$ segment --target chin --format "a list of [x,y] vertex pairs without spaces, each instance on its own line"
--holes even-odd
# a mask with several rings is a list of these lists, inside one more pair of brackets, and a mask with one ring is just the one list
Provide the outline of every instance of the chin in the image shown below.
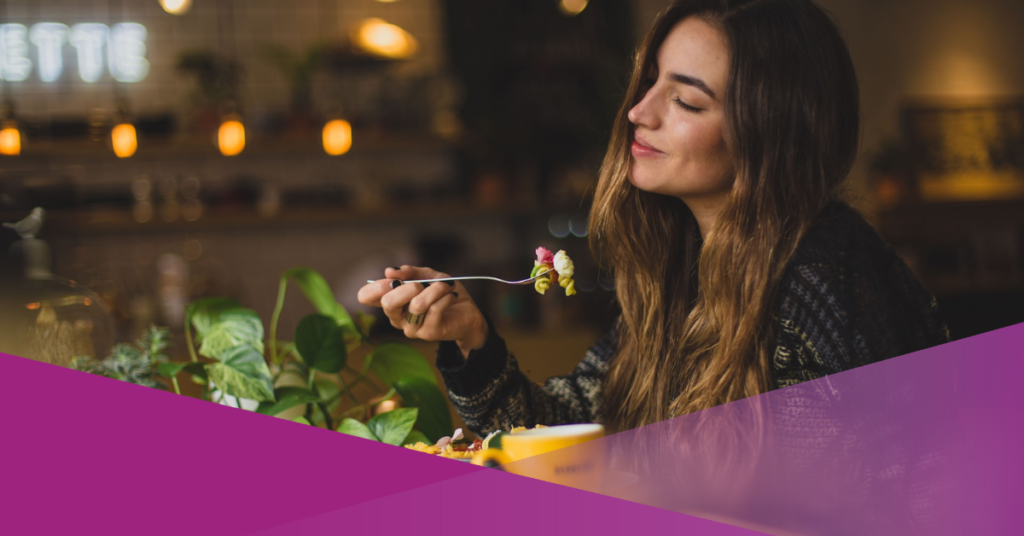
[[647,176],[643,173],[637,174],[634,167],[634,171],[628,174],[628,180],[638,189],[646,192],[660,194],[665,194],[661,185],[654,177]]

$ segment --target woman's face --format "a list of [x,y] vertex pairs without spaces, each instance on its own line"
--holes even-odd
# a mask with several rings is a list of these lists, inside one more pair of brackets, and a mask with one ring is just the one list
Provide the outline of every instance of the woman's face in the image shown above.
[[628,113],[628,119],[634,126],[634,138],[631,145],[632,163],[631,182],[639,189],[655,193],[679,197],[695,210],[695,203],[716,205],[727,197],[735,177],[731,154],[723,137],[723,97],[730,65],[730,52],[722,33],[697,17],[690,17],[680,22],[669,32],[657,53],[657,64],[653,65],[649,74],[651,87],[637,104]]

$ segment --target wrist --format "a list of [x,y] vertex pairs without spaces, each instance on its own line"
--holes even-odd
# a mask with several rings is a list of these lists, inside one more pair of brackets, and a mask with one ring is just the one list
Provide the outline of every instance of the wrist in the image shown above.
[[470,336],[466,338],[458,340],[456,342],[464,357],[468,357],[470,351],[482,349],[486,343],[489,330],[487,322],[482,316],[478,316],[474,321]]

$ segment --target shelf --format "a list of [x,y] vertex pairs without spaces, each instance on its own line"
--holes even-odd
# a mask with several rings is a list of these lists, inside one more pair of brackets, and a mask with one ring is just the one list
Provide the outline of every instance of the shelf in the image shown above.
[[[159,220],[159,210],[152,221],[141,223],[134,221],[131,211],[119,209],[48,211],[44,230],[63,235],[74,235],[90,232],[123,232],[202,231],[242,227],[248,228],[263,227],[273,228],[348,224],[369,225],[381,223],[418,223],[426,221],[476,221],[520,217],[539,217],[547,213],[541,208],[511,205],[502,207],[476,207],[467,202],[452,201],[429,206],[390,207],[373,210],[350,208],[331,208],[327,207],[283,209],[273,216],[263,216],[254,209],[210,209],[209,214],[191,222],[180,219],[170,222]],[[0,213],[0,221],[16,221],[25,216],[24,212],[14,213]]]

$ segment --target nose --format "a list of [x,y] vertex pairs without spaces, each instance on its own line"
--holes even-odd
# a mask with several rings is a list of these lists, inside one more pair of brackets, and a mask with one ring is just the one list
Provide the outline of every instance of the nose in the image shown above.
[[627,113],[627,117],[630,122],[637,126],[642,126],[649,129],[656,129],[658,125],[658,115],[654,109],[651,89],[649,89],[638,103]]

